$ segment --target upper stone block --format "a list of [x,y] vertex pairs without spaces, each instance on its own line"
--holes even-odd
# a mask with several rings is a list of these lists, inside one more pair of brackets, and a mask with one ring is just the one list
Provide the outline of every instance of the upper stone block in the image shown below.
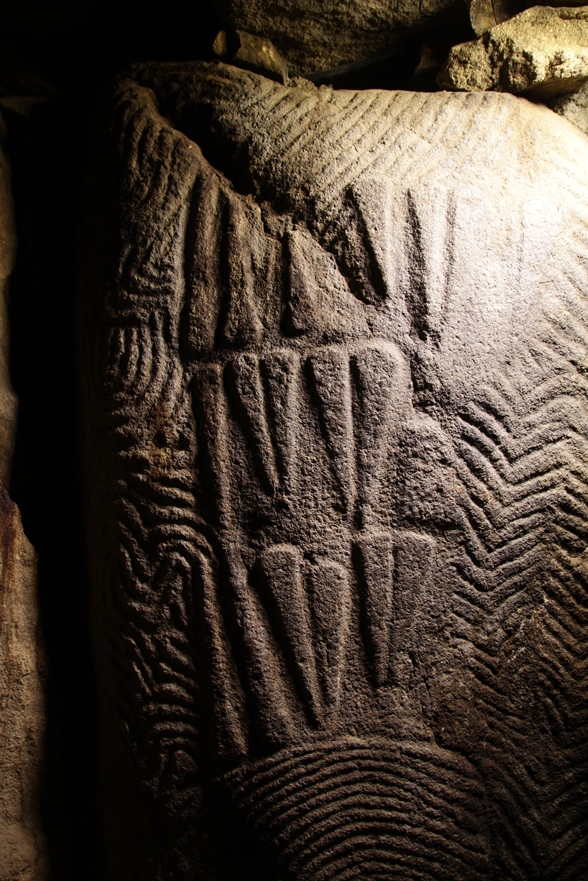
[[353,0],[343,3],[338,0],[288,0],[272,5],[263,0],[215,0],[215,8],[228,25],[271,39],[288,62],[290,73],[305,75],[364,59],[406,39],[407,35],[438,24],[446,18],[459,15],[461,3],[454,0],[426,0],[422,3],[407,0],[391,3],[386,0]]
[[488,30],[477,40],[454,46],[437,80],[443,88],[467,91],[500,91],[531,94],[535,97],[543,99],[574,91],[588,79],[588,7],[555,9],[551,7],[535,6]]

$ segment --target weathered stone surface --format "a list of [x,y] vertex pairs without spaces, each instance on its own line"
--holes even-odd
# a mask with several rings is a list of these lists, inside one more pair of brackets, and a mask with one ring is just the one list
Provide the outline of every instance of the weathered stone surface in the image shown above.
[[35,553],[23,532],[18,510],[6,492],[14,438],[16,400],[8,377],[8,329],[6,309],[9,279],[15,256],[16,242],[9,170],[6,159],[0,150],[0,881],[43,881],[48,873],[45,844],[39,816],[39,788],[43,754],[45,718],[43,663],[39,625]]
[[463,7],[454,0],[427,0],[423,3],[406,0],[391,4],[386,0],[352,0],[343,4],[337,0],[288,0],[279,4],[269,4],[263,0],[215,0],[214,6],[227,25],[270,38],[287,61],[291,73],[303,75],[331,68],[362,59],[386,49],[412,32],[437,26],[447,18],[459,17]]
[[531,94],[536,97],[547,98],[576,89],[588,79],[588,8],[557,8],[535,6],[488,30],[479,40],[460,44],[452,48],[445,66],[441,70],[438,81],[443,88],[468,91],[489,90]]
[[287,67],[272,42],[266,38],[258,37],[239,30],[220,31],[217,35],[213,44],[213,52],[223,60],[264,75],[283,83],[287,83],[288,78]]
[[550,103],[551,109],[555,112],[567,119],[585,133],[588,134],[588,86],[586,84],[575,92],[561,97]]
[[94,618],[102,706],[104,811],[112,879],[184,879],[470,881],[588,877],[586,762],[588,743],[588,687],[585,670],[588,509],[588,141],[546,108],[511,96],[288,88],[225,65],[139,66],[119,83],[91,203],[85,290],[86,390]]
[[44,675],[39,624],[35,552],[23,533],[18,508],[12,503],[4,489],[0,487],[0,881],[41,881],[48,876],[46,849],[39,813],[45,724]]

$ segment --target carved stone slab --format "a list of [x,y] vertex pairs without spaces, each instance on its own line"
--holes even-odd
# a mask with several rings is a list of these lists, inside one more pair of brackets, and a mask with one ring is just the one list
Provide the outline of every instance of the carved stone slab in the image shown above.
[[226,66],[200,64],[137,67],[118,83],[112,118],[104,130],[87,239],[85,329],[87,423],[95,634],[102,701],[103,780],[112,879],[385,879],[423,881],[549,878],[579,881],[588,874],[586,761],[588,741],[586,669],[588,494],[588,323],[588,140],[549,111],[508,95],[460,95],[292,88]]

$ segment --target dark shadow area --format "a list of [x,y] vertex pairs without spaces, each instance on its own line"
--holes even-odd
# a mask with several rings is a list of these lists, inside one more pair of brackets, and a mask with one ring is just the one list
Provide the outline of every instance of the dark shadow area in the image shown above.
[[88,590],[83,551],[83,517],[79,481],[76,406],[76,374],[74,328],[74,263],[85,126],[79,118],[75,122],[64,103],[59,100],[37,105],[31,115],[5,114],[10,132],[7,150],[11,162],[19,244],[17,262],[11,286],[11,377],[19,399],[19,416],[10,495],[20,508],[25,532],[38,553],[41,614],[48,661],[48,721],[42,805],[55,879],[75,878],[82,864],[91,880],[98,860],[94,852],[96,719],[88,618]]
[[10,493],[20,509],[25,533],[38,552],[41,613],[48,664],[48,722],[41,811],[49,841],[53,881],[77,881],[81,873],[91,881],[102,878],[97,802],[97,710],[90,641],[89,586],[84,553],[84,524],[77,410],[77,358],[75,333],[76,259],[92,113],[116,71],[137,59],[176,60],[206,57],[219,24],[210,11],[171,3],[163,15],[151,19],[143,6],[126,7],[123,21],[119,5],[83,4],[74,14],[63,4],[11,3],[0,45],[0,99],[8,99],[0,110],[9,131],[5,148],[11,164],[18,239],[17,262],[10,286],[11,378],[19,399],[18,424]]

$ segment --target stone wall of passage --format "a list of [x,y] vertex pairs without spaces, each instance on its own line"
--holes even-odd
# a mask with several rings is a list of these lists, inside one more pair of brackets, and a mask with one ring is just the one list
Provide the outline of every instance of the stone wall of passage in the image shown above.
[[207,9],[173,2],[154,14],[90,2],[74,10],[27,0],[5,10],[0,38],[0,554],[0,881],[115,881],[377,881],[584,881],[588,876],[586,769],[588,718],[585,669],[587,508],[588,6],[528,6],[527,0],[439,0],[417,3],[216,0]]
[[1,881],[43,881],[47,876],[46,844],[40,818],[40,792],[46,715],[44,685],[44,654],[40,629],[37,589],[37,565],[35,551],[23,533],[19,510],[9,496],[8,489],[16,428],[16,399],[10,382],[8,365],[9,355],[8,301],[11,276],[16,256],[16,236],[10,170],[5,154],[0,151],[0,877]]

